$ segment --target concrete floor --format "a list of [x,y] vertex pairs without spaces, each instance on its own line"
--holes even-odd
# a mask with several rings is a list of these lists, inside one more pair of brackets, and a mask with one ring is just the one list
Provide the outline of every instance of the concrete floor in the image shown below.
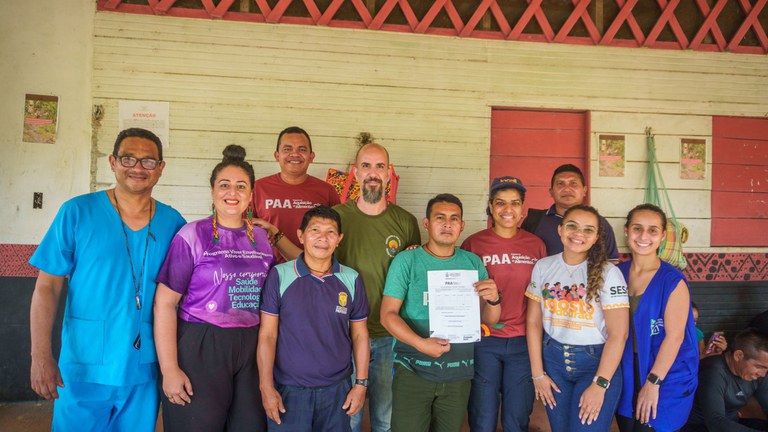
[[[52,403],[43,401],[35,402],[0,403],[0,431],[7,432],[50,432],[50,428],[52,413]],[[550,432],[548,421],[542,404],[535,404],[531,417],[529,431],[532,432]],[[366,415],[364,423],[364,430],[368,430],[368,419]],[[469,427],[465,424],[461,432],[469,432]],[[157,432],[162,432],[162,425],[158,422]],[[619,431],[614,424],[611,430],[612,432]]]

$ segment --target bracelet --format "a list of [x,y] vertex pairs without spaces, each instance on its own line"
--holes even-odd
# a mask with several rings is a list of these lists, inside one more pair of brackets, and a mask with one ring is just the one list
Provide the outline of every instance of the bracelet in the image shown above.
[[534,377],[532,377],[532,380],[537,381],[543,379],[547,376],[546,372],[545,371],[542,375]]
[[278,232],[274,234],[271,244],[272,246],[276,246],[279,241],[284,235],[285,234],[281,231],[278,231]]
[[486,300],[486,303],[492,306],[496,306],[500,304],[501,304],[502,299],[502,295],[500,291],[497,291],[497,293],[498,297],[496,301],[492,301]]

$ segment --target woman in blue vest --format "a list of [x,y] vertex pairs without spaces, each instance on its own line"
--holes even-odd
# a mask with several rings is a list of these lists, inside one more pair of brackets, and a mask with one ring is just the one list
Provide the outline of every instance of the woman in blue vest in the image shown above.
[[624,230],[633,260],[618,265],[628,283],[631,310],[630,327],[630,338],[625,347],[621,365],[624,383],[618,409],[617,421],[621,432],[648,431],[676,431],[685,424],[692,405],[697,382],[698,360],[697,341],[688,285],[684,275],[676,268],[658,257],[657,251],[666,234],[667,218],[659,207],[649,204],[640,204],[629,212]]

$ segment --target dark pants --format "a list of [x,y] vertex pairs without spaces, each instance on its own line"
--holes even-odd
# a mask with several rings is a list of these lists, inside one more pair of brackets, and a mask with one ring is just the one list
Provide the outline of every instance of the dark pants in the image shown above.
[[424,379],[400,364],[396,364],[393,386],[392,432],[455,432],[459,431],[465,418],[471,383],[469,379],[460,381],[448,382],[436,382]]
[[652,432],[656,430],[647,424],[643,424],[639,421],[632,418],[626,417],[620,415],[616,415],[616,419],[620,432]]
[[526,340],[525,336],[509,338],[485,337],[475,346],[475,371],[471,387],[468,413],[470,429],[474,432],[496,432],[498,423],[500,400],[501,398],[501,413],[502,431],[507,432],[527,432],[530,415],[533,409],[534,391]]
[[350,418],[342,407],[351,387],[350,379],[346,378],[334,384],[320,387],[298,387],[278,384],[276,388],[281,396],[286,412],[280,414],[281,425],[268,419],[269,432],[351,432]]
[[163,424],[165,432],[259,431],[266,431],[266,419],[261,399],[255,356],[258,337],[258,326],[246,328],[223,328],[207,324],[191,323],[178,320],[178,351],[179,367],[188,375],[193,391],[192,402],[184,406],[172,404],[163,394],[162,399]]

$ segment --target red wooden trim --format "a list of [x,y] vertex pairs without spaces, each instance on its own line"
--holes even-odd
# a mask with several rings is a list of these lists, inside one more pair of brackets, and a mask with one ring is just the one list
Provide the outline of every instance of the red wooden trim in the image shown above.
[[507,35],[507,39],[516,40],[521,36],[522,32],[529,22],[533,16],[537,8],[541,7],[542,0],[528,0],[528,6],[516,24],[513,28],[509,35]]
[[[419,20],[408,0],[386,0],[373,17],[362,0],[333,0],[324,12],[320,10],[316,0],[302,0],[309,16],[284,16],[293,0],[279,0],[273,9],[265,0],[254,0],[260,12],[240,12],[228,10],[235,0],[212,0],[199,0],[202,9],[176,6],[177,0],[148,0],[146,5],[125,4],[120,0],[97,0],[97,10],[124,13],[151,14],[191,18],[224,19],[235,21],[320,25],[343,28],[364,29],[469,37],[498,40],[505,39],[509,40],[623,47],[648,47],[658,49],[693,49],[704,52],[728,51],[741,54],[768,54],[768,37],[759,18],[768,0],[757,0],[753,7],[750,0],[739,0],[746,17],[730,41],[726,40],[717,22],[728,0],[717,0],[711,9],[707,0],[694,0],[704,19],[691,41],[688,40],[674,12],[680,0],[656,0],[663,12],[646,37],[632,12],[640,0],[614,0],[621,10],[601,36],[588,11],[588,7],[592,0],[570,0],[574,7],[561,28],[555,33],[547,18],[542,0],[526,0],[528,4],[519,20],[511,23],[503,12],[497,0],[482,0],[465,25],[452,0],[435,0],[427,13]],[[333,19],[345,1],[350,1],[363,22]],[[489,9],[499,27],[499,31],[478,30],[477,25]],[[396,5],[400,6],[408,25],[385,23]],[[441,10],[445,10],[454,28],[431,27]],[[753,30],[759,42],[758,46],[740,46],[748,30]],[[542,33],[524,35],[523,31],[534,16]],[[676,41],[659,41],[658,37],[667,24],[675,37]],[[580,19],[583,23],[589,36],[569,36]],[[634,39],[616,39],[616,35],[625,22]],[[702,43],[711,32],[714,43]]]
[[[167,13],[171,8],[175,4],[176,0],[161,0],[158,2],[155,0],[157,2],[152,6],[154,10],[154,11],[163,14]],[[206,10],[207,12],[207,8],[206,6]],[[152,3],[149,4],[152,5]]]
[[326,9],[322,14],[316,21],[318,25],[322,25],[324,26],[329,25],[329,23],[333,18],[333,17],[344,2],[346,0],[333,0],[332,2]]
[[321,17],[322,15],[314,0],[303,0],[304,3],[310,15],[315,23],[317,23]]
[[373,17],[368,10],[365,4],[360,0],[352,0],[353,5],[360,16],[363,22],[367,28],[370,28]]
[[764,50],[768,51],[768,39],[758,20],[758,16],[768,0],[757,0],[757,1],[753,8],[748,0],[740,0],[740,3],[744,12],[748,14],[744,21],[734,35],[727,48],[731,51],[740,44],[750,27],[753,28]]
[[594,23],[586,10],[591,1],[592,0],[571,0],[575,7],[572,13],[567,19],[554,39],[555,42],[564,42],[575,24],[581,19],[587,30],[593,43],[598,43],[600,36]]
[[631,46],[642,46],[645,40],[645,38],[635,18],[632,14],[632,10],[638,2],[638,0],[615,0],[621,9],[605,33],[600,43],[604,45],[608,45],[613,43],[616,34],[624,22],[626,21],[633,35],[637,44]]
[[511,27],[508,21],[504,15],[501,9],[496,0],[491,3],[490,9],[498,24],[502,33],[506,36],[511,32]]
[[277,23],[281,22],[283,15],[292,2],[292,0],[279,0],[278,2],[272,10],[266,17],[266,21],[270,23]]
[[492,2],[496,0],[483,0],[468,21],[462,30],[458,35],[462,37],[469,36],[473,32],[475,28],[482,18]]
[[439,0],[435,1],[414,30],[415,33],[424,33],[429,27],[440,11],[444,7],[447,0]]
[[399,0],[399,4],[404,15],[412,31],[415,29],[419,22],[418,18],[415,15],[412,8],[407,0]]
[[710,10],[709,6],[705,0],[695,0],[705,19],[701,27],[694,36],[688,47],[692,49],[699,49],[702,42],[710,30],[717,46],[720,51],[724,50],[726,46],[726,42],[721,30],[716,20],[723,9],[728,0],[718,0],[714,7]]
[[451,34],[457,36],[463,30],[464,24],[457,10],[451,0],[448,0],[445,5],[445,9],[453,25],[456,30],[456,34]]
[[122,1],[123,0],[108,0],[103,3],[103,7],[109,10],[113,10],[117,9],[120,5]]
[[271,12],[271,8],[266,0],[255,0],[255,1],[261,12],[261,14],[265,19],[266,22],[266,18]]
[[370,29],[376,30],[381,28],[384,22],[393,9],[399,0],[387,0],[385,3],[368,26],[369,30]]
[[653,47],[655,44],[660,33],[668,23],[679,44],[681,49],[686,49],[688,45],[688,40],[679,23],[674,13],[675,8],[679,5],[679,0],[671,0],[668,4],[667,0],[657,0],[657,2],[662,9],[663,12],[652,29],[649,33],[643,45],[647,47]]

